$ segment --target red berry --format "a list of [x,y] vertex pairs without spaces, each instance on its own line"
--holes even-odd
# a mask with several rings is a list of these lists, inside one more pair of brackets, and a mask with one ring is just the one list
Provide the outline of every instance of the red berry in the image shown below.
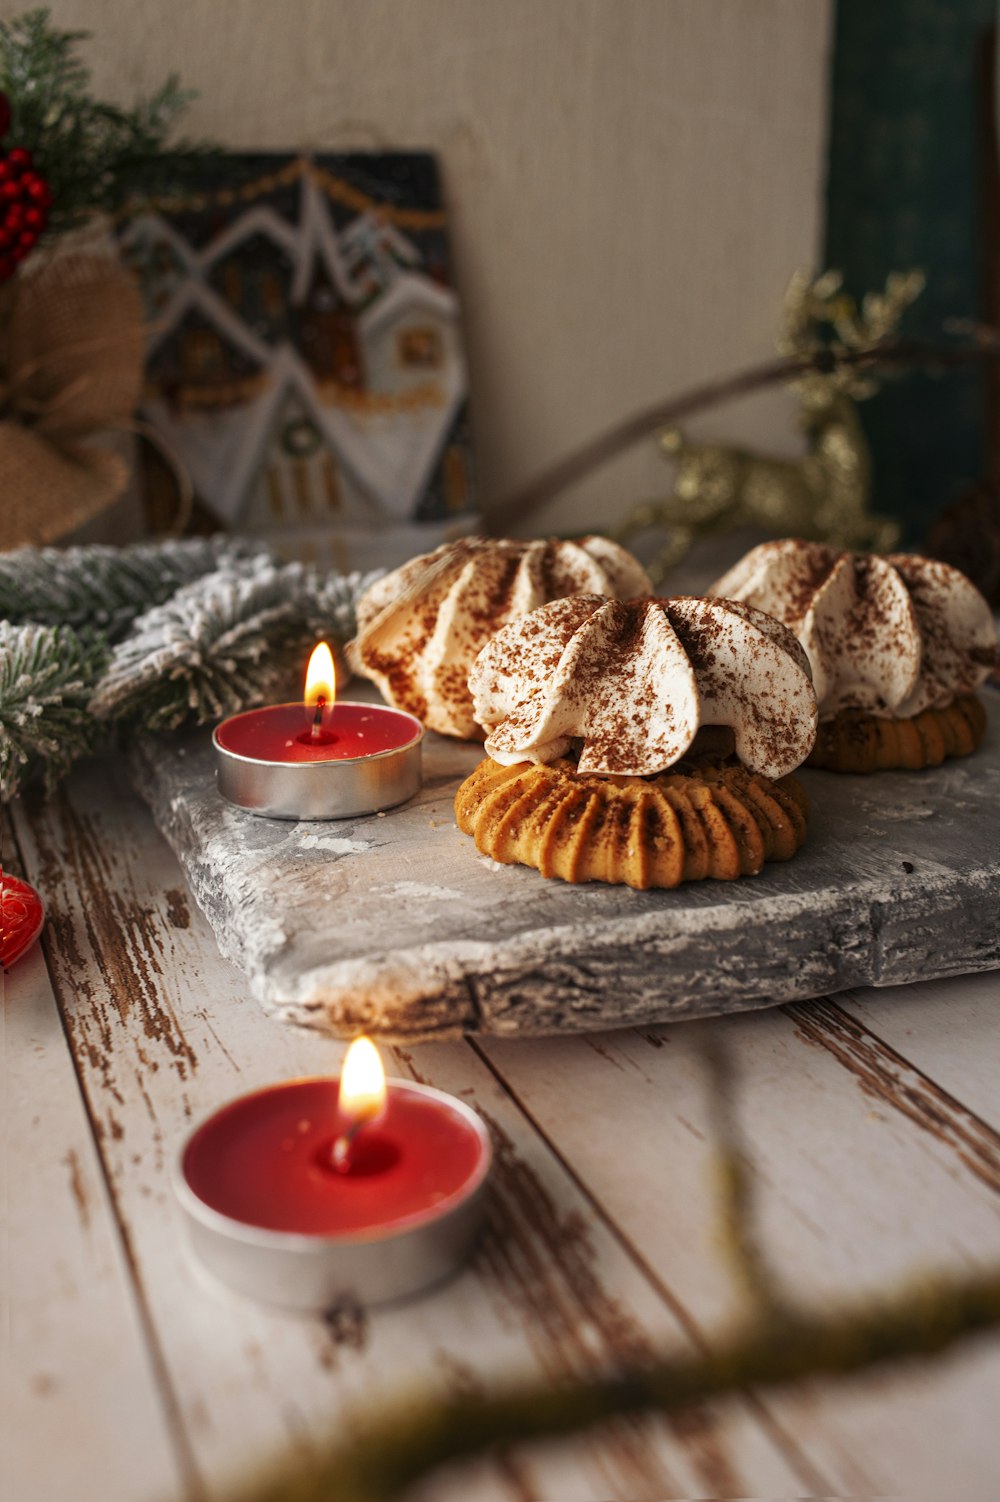
[[27,182],[27,192],[29,197],[36,202],[41,203],[51,201],[51,191],[47,183],[37,176],[33,176],[31,180]]
[[23,229],[25,220],[25,210],[20,203],[15,203],[8,210],[5,216],[5,222],[8,228],[15,230]]
[[26,227],[39,232],[44,226],[46,221],[46,216],[43,210],[37,207],[30,207],[25,210],[24,217],[24,222]]
[[29,250],[34,246],[38,239],[38,235],[37,231],[31,230],[24,230],[18,236],[18,245],[25,250]]
[[5,157],[0,157],[0,181],[7,180],[11,175],[9,166]]
[[0,197],[9,200],[17,200],[20,196],[20,186],[16,181],[10,180],[0,182]]
[[31,153],[28,149],[21,147],[15,147],[8,154],[8,161],[13,169],[18,171],[22,171],[31,167],[33,158]]

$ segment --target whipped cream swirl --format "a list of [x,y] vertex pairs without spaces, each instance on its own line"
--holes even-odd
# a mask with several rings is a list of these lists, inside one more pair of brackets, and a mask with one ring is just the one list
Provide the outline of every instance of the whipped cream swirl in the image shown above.
[[500,631],[480,652],[469,680],[477,720],[488,728],[486,751],[500,764],[553,761],[579,743],[579,771],[610,775],[654,775],[686,756],[701,726],[728,725],[734,733],[736,752],[743,764],[769,778],[780,778],[805,761],[816,735],[817,711],[806,656],[789,630],[756,609],[726,601],[684,597],[618,602],[590,594],[549,603]]
[[481,737],[468,686],[468,674],[481,648],[500,627],[551,600],[586,592],[625,598],[649,594],[653,586],[643,568],[625,549],[605,537],[589,536],[572,541],[528,541],[464,538],[416,558],[372,584],[357,606],[358,633],[346,651],[352,668],[375,682],[388,702],[417,715],[430,729],[461,738]]
[[842,709],[857,708],[885,718],[909,718],[931,708],[945,708],[957,695],[972,692],[988,677],[997,655],[997,631],[987,602],[962,572],[944,563],[911,554],[869,555],[844,552],[816,543],[787,539],[757,546],[712,586],[710,594],[748,603],[776,617],[794,632],[809,658],[822,719],[830,718]]

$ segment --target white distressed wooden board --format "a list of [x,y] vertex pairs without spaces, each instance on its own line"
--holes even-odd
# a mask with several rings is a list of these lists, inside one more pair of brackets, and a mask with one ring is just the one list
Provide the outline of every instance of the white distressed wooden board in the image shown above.
[[[483,1384],[514,1367],[537,1374],[594,1370],[652,1344],[712,1346],[738,1308],[714,1231],[714,1126],[702,1047],[708,1038],[729,1046],[734,1094],[757,1175],[765,1249],[799,1297],[824,1304],[929,1269],[955,1271],[1000,1258],[1000,1107],[999,974],[778,1008],[762,1015],[542,1040],[479,1040],[391,1050],[390,1067],[463,1095],[493,1122],[502,1161],[486,1243],[462,1279],[407,1307],[303,1319],[283,1317],[208,1288],[188,1262],[173,1219],[166,1174],[180,1135],[194,1118],[244,1089],[295,1073],[337,1068],[341,1045],[274,1025],[248,1000],[244,977],[220,957],[210,926],[188,902],[179,868],[113,763],[79,770],[58,803],[16,815],[27,875],[45,891],[51,917],[45,940],[54,993],[66,1025],[39,1037],[31,1021],[40,972],[36,955],[8,979],[4,1097],[16,1105],[5,1128],[12,1163],[21,1163],[26,1142],[52,1166],[41,1200],[30,1174],[10,1173],[8,1191],[24,1269],[72,1267],[87,1256],[80,1236],[114,1249],[125,1280],[111,1302],[90,1276],[74,1278],[34,1357],[59,1363],[59,1402],[42,1393],[19,1409],[14,1447],[0,1451],[0,1478],[27,1479],[10,1494],[35,1502],[57,1495],[136,1502],[228,1499],[234,1481],[280,1459],[305,1458],[391,1394]],[[990,1337],[926,1365],[724,1406],[673,1425],[628,1425],[557,1451],[515,1452],[426,1489],[423,1502],[662,1502],[666,1497],[998,1495],[1000,1483],[995,1417],[1000,1399],[1000,1342]],[[88,1190],[98,1161],[108,1192],[88,1195],[93,1223],[83,1229],[70,1174],[55,1171],[83,1124],[92,1131],[96,1160],[83,1139]],[[93,1414],[84,1480],[77,1450],[63,1445],[66,1404]],[[118,1342],[98,1383],[87,1357],[113,1331]],[[55,1106],[41,1120],[30,1104],[44,1090]],[[135,1466],[133,1440],[150,1447],[150,1466]],[[15,1383],[37,1369],[19,1352]],[[39,1043],[49,1055],[47,1084],[39,1073]],[[128,1309],[144,1310],[139,1337]],[[172,1442],[174,1481],[161,1434]]]
[[[518,1371],[538,1376],[600,1371],[652,1348],[690,1349],[691,1333],[485,1063],[461,1042],[396,1053],[386,1060],[391,1073],[429,1079],[481,1110],[492,1130],[498,1158],[486,1235],[472,1264],[460,1277],[426,1299],[372,1313],[348,1306],[318,1317],[292,1317],[226,1294],[203,1278],[183,1246],[167,1179],[172,1159],[191,1124],[235,1094],[296,1073],[337,1071],[343,1047],[276,1026],[246,1000],[243,976],[221,959],[208,924],[187,902],[175,860],[112,766],[94,766],[75,775],[72,794],[20,826],[31,870],[50,903],[49,947],[72,1054],[80,1071],[116,1212],[150,1322],[150,1335],[190,1497],[229,1502],[234,1484],[282,1456],[307,1460],[337,1433],[349,1432],[358,1415],[398,1394],[464,1391]],[[569,1502],[711,1494],[718,1471],[738,1481],[738,1494],[796,1495],[803,1474],[747,1404],[739,1403],[718,1420],[707,1409],[678,1424],[628,1422],[556,1456],[506,1457],[479,1472],[475,1502],[519,1502],[526,1496]],[[133,1473],[134,1502],[179,1494],[162,1483],[147,1490]],[[46,1242],[48,1223],[36,1207],[32,1222],[36,1248]],[[42,1408],[33,1425],[33,1443],[52,1433]],[[81,1286],[73,1305],[84,1324],[91,1301]],[[82,1335],[73,1344],[74,1360],[84,1362],[88,1347]],[[470,1493],[458,1486],[450,1502],[465,1502]]]
[[208,736],[140,741],[133,753],[133,773],[214,927],[224,955],[245,967],[253,993],[270,1014],[341,1037],[362,1030],[408,1040],[466,1033],[528,1036],[745,1010],[866,985],[882,986],[1000,966],[1000,700],[991,692],[989,736],[976,755],[924,773],[882,773],[868,777],[801,772],[813,805],[807,844],[790,863],[767,866],[758,877],[731,883],[705,882],[645,893],[594,883],[576,887],[482,857],[454,824],[452,799],[459,782],[481,758],[480,749],[429,735],[425,748],[425,785],[416,800],[385,815],[325,823],[293,824],[256,818],[225,803],[216,792]]
[[[41,948],[34,948],[7,977],[0,969],[0,1495],[23,1502],[83,1494],[67,1474],[66,1457],[72,1455],[74,1472],[102,1502],[128,1502],[140,1494],[172,1496],[180,1491],[184,1468],[178,1464],[133,1283]],[[0,870],[12,871],[16,865],[4,814],[0,809]]]
[[[732,1089],[759,1187],[761,1238],[783,1287],[807,1305],[829,1309],[838,1298],[872,1296],[927,1271],[966,1271],[993,1264],[1000,1253],[1000,1092],[995,1091],[985,1119],[950,1095],[878,1035],[882,1026],[918,1036],[917,1056],[927,1069],[943,1065],[956,1074],[1000,1069],[1000,978],[995,974],[886,995],[870,992],[798,1003],[769,1013],[535,1043],[487,1039],[478,1045],[609,1215],[667,1288],[687,1290],[684,1307],[699,1338],[709,1341],[736,1311],[733,1289],[719,1251],[714,1199],[704,1192],[714,1167],[714,1130],[703,1057],[707,1038],[727,1049],[733,1071]],[[1000,1383],[1000,1343],[994,1338],[936,1366],[910,1368],[839,1387],[816,1383],[767,1402],[768,1413],[782,1434],[804,1441],[809,1458],[839,1496],[943,1496],[963,1490],[958,1473],[1000,1477],[995,1421]],[[622,1164],[623,1146],[630,1141],[657,1145]],[[953,998],[966,1025],[956,1039],[949,1024]],[[571,1096],[587,1103],[585,1112],[566,1108]],[[614,1121],[613,1131],[594,1132],[594,1123]]]

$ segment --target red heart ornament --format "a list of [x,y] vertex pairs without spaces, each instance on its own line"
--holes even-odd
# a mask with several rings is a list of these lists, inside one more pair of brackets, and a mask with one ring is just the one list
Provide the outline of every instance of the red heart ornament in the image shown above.
[[38,937],[44,922],[44,907],[38,892],[28,883],[0,871],[0,967],[7,970],[28,950]]

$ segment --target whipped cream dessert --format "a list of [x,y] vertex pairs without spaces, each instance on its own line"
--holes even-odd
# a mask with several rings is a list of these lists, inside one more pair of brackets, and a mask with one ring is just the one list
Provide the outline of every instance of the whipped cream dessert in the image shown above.
[[500,627],[551,600],[588,591],[623,599],[651,593],[652,585],[645,571],[626,549],[604,537],[589,536],[574,540],[528,541],[464,538],[416,558],[374,583],[357,604],[358,633],[346,650],[352,669],[375,682],[389,703],[412,712],[431,729],[460,738],[482,738],[468,686],[468,674],[481,648]]
[[792,630],[808,655],[822,720],[845,708],[862,709],[877,717],[907,718],[949,705],[957,695],[973,692],[988,676],[997,658],[997,633],[988,602],[961,572],[944,563],[911,554],[872,555],[844,552],[816,543],[787,539],[758,545],[712,586],[709,594],[747,603],[772,615]]
[[734,732],[736,753],[745,766],[775,780],[799,767],[810,752],[816,733],[817,709],[806,656],[789,630],[759,610],[730,601],[685,597],[620,602],[589,594],[552,602],[500,630],[480,652],[469,679],[476,719],[489,730],[485,749],[497,763],[552,762],[578,744],[580,773],[653,776],[684,758],[701,726],[728,726]]

